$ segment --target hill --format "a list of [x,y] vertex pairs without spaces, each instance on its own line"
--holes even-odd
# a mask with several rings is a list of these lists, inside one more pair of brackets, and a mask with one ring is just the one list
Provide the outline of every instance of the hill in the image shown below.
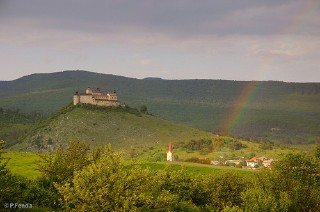
[[211,132],[227,134],[240,137],[268,140],[280,143],[312,143],[319,141],[320,111],[320,83],[292,83],[268,81],[264,82],[249,82],[218,80],[142,80],[112,75],[95,73],[83,71],[65,71],[48,74],[35,74],[15,80],[0,83],[0,107],[9,108],[18,108],[24,111],[40,111],[46,114],[51,114],[70,102],[75,91],[82,91],[87,87],[99,87],[104,90],[110,91],[116,89],[121,101],[133,107],[147,106],[150,112],[165,119],[185,124]]
[[46,151],[51,150],[59,144],[66,145],[71,140],[77,140],[89,144],[93,147],[110,143],[114,149],[136,154],[144,148],[156,146],[167,146],[169,142],[177,143],[187,141],[191,139],[210,138],[219,137],[210,133],[192,128],[188,126],[177,124],[149,115],[140,113],[137,109],[117,107],[105,107],[107,108],[86,105],[78,106],[69,105],[58,113],[41,123],[35,128],[31,130],[21,138],[21,142],[10,148],[16,150],[39,151]]

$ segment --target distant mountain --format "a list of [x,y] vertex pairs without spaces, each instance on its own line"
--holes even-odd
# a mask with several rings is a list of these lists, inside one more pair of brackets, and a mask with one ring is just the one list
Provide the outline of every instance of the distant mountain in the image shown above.
[[162,78],[158,77],[147,77],[142,79],[146,80],[162,80]]
[[48,74],[34,74],[12,81],[0,83],[0,107],[11,108],[18,108],[22,111],[40,111],[47,114],[54,112],[72,101],[73,94],[77,91],[82,92],[88,87],[98,87],[105,91],[117,91],[120,101],[134,107],[140,108],[141,105],[146,105],[150,112],[162,118],[189,125],[212,132],[223,133],[227,122],[229,134],[238,136],[269,140],[284,143],[309,143],[319,140],[320,134],[320,83],[289,83],[272,81],[262,82],[254,82],[219,80],[143,80],[107,74],[101,74],[84,71],[65,71]]
[[0,88],[6,84],[8,82],[6,81],[1,81],[0,79]]

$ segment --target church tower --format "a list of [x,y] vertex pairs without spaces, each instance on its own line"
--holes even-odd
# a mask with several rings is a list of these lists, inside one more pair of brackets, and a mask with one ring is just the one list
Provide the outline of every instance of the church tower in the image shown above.
[[173,144],[169,143],[167,155],[167,161],[172,161],[170,162],[174,161],[174,158],[172,149],[172,145]]

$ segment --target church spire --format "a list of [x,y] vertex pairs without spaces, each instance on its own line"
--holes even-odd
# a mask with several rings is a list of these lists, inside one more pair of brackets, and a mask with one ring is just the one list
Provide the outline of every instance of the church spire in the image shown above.
[[172,143],[169,143],[168,149],[169,150],[167,151],[172,153]]

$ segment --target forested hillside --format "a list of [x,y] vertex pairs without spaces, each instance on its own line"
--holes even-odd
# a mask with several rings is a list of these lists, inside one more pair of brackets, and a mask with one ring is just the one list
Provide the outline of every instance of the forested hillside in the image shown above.
[[12,147],[12,149],[26,151],[43,151],[45,152],[54,150],[59,145],[65,145],[70,141],[74,140],[84,142],[94,147],[105,145],[109,143],[117,150],[121,150],[127,153],[138,154],[144,149],[157,146],[165,146],[169,143],[187,142],[192,139],[209,138],[211,139],[220,137],[210,133],[187,126],[173,123],[169,121],[143,113],[136,109],[127,107],[100,107],[88,105],[84,105],[78,106],[68,105],[50,117],[34,124],[35,125],[18,138],[19,143]]
[[[217,133],[226,133],[237,136],[274,141],[284,143],[312,143],[319,140],[320,112],[320,83],[290,83],[270,81],[264,82],[249,82],[218,80],[176,80],[148,79],[143,80],[83,71],[66,71],[49,74],[35,74],[12,81],[0,82],[0,107],[14,109],[18,108],[22,111],[38,111],[42,113],[49,114],[58,110],[65,105],[72,101],[72,96],[75,91],[83,92],[86,87],[99,87],[105,91],[112,91],[116,89],[119,97],[122,102],[138,108],[142,105],[146,105],[151,113],[166,119],[190,125],[194,127]],[[229,119],[234,119],[234,124],[226,131],[223,124]],[[243,92],[249,88],[248,93],[245,97]]]

